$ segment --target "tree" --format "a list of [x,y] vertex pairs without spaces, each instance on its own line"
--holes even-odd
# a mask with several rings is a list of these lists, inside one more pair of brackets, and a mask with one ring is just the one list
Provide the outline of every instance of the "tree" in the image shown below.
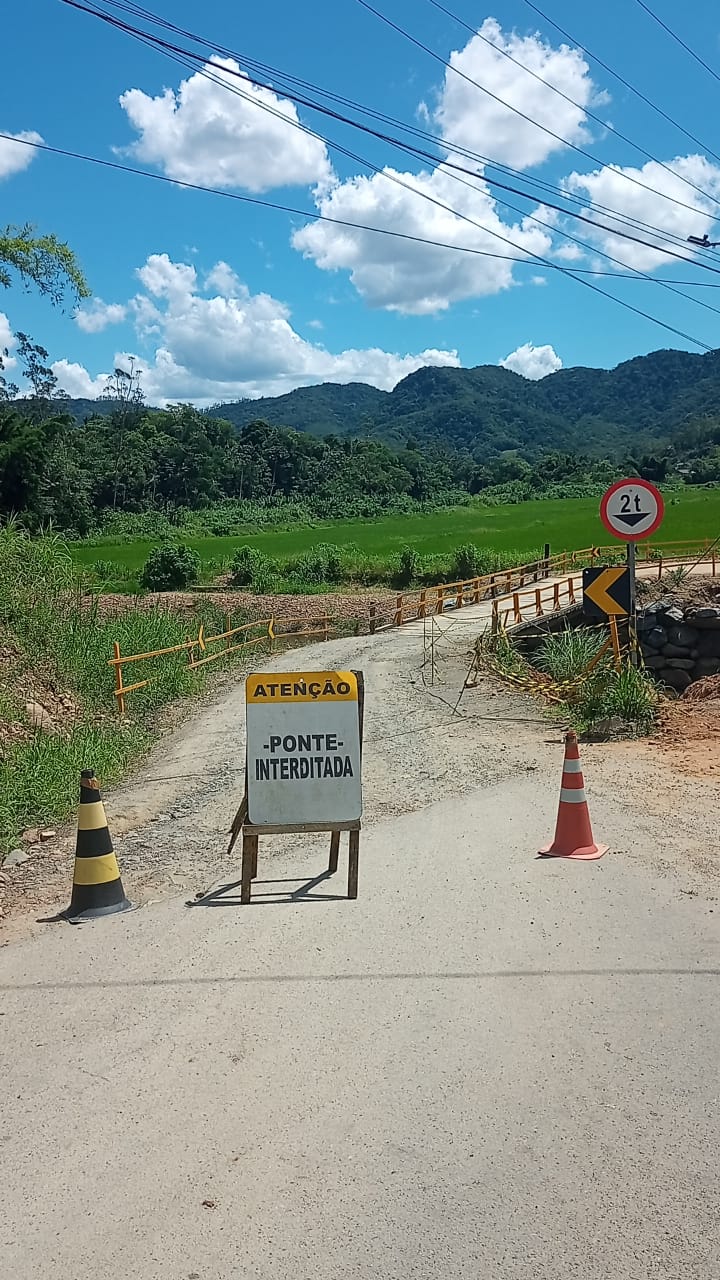
[[144,396],[140,383],[140,371],[135,368],[134,357],[130,357],[130,367],[128,371],[116,366],[112,375],[108,377],[101,399],[114,402],[117,407],[111,416],[113,423],[117,427],[112,502],[113,511],[117,508],[118,491],[120,483],[120,468],[126,434],[129,428],[137,422],[142,412],[144,401]]
[[50,415],[53,401],[65,401],[69,399],[67,393],[59,389],[56,375],[47,363],[49,356],[45,348],[33,342],[27,334],[19,331],[15,334],[18,344],[18,355],[24,375],[31,387],[31,395],[27,397],[27,407],[32,420],[39,420]]
[[0,286],[10,287],[15,271],[26,287],[33,283],[42,295],[49,297],[54,305],[62,304],[67,292],[77,302],[90,296],[90,290],[79,264],[72,250],[54,235],[34,235],[35,229],[30,223],[23,226],[9,225],[0,230]]

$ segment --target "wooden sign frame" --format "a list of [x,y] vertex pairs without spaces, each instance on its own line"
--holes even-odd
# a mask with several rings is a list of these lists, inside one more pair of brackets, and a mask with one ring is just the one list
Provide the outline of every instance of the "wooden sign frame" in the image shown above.
[[[284,834],[302,834],[327,832],[331,834],[328,874],[335,874],[338,869],[341,833],[349,832],[348,899],[354,900],[358,898],[360,834],[362,825],[360,820],[344,823],[311,823],[283,825],[254,825],[248,821],[247,780],[246,775],[246,791],[231,828],[231,839],[227,854],[232,852],[238,838],[242,836],[241,889],[241,905],[248,905],[252,900],[252,882],[258,875],[259,838],[263,835]],[[358,688],[358,709],[361,765],[362,759],[364,720],[364,677],[362,672],[354,671]]]

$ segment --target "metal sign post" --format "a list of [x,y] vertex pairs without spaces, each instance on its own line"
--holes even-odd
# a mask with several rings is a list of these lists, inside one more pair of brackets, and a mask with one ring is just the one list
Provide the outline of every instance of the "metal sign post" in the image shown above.
[[637,597],[636,574],[636,546],[635,541],[627,542],[627,562],[630,588],[629,633],[629,644],[630,660],[633,666],[638,667],[639,659],[637,639]]
[[619,481],[612,485],[603,496],[600,507],[601,520],[610,534],[626,543],[630,594],[629,624],[631,661],[637,666],[638,660],[636,617],[636,559],[635,544],[655,533],[664,520],[664,501],[662,495],[655,485],[646,480],[634,478]]

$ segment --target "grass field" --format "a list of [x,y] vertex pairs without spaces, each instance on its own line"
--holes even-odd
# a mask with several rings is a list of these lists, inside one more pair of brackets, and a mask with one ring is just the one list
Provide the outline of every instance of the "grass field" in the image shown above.
[[[530,557],[547,541],[555,553],[610,541],[599,519],[597,499],[542,500],[504,507],[485,507],[478,504],[417,515],[347,523],[338,521],[312,527],[300,526],[293,530],[250,531],[230,537],[199,537],[186,539],[205,563],[231,557],[237,546],[249,545],[280,561],[323,543],[357,546],[365,555],[385,560],[409,544],[422,555],[440,555],[468,542],[497,551],[515,550]],[[720,489],[688,489],[669,496],[665,521],[656,540],[669,541],[717,537],[720,533]],[[111,561],[133,571],[141,569],[154,543],[150,540],[123,542],[101,539],[73,544],[71,550],[75,563],[90,566],[98,560]]]

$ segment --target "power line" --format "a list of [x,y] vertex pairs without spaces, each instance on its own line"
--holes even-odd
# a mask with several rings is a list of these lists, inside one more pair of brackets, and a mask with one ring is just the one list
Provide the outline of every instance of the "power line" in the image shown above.
[[[385,172],[364,157],[360,157],[303,125],[298,121],[289,119],[275,108],[244,93],[236,86],[229,85],[226,81],[213,74],[210,69],[212,64],[202,66],[200,74],[212,82],[246,100],[293,127],[337,149],[350,158],[390,180],[435,205],[472,225],[522,252],[531,253],[515,241],[453,209],[442,201],[404,181],[398,174]],[[181,57],[177,56],[177,46],[170,46],[167,42],[142,31],[101,12],[89,10],[86,6],[80,5],[77,0],[65,0],[75,7],[81,8],[129,34],[151,47],[160,46],[175,61],[187,66],[186,54],[197,62],[198,55],[179,50]],[[671,284],[658,281],[650,276],[646,277],[676,295],[716,314],[720,314],[717,308],[699,299],[690,297],[677,287]],[[631,306],[591,284],[586,280],[574,275],[570,269],[564,269],[567,275],[581,284],[603,294],[624,306]],[[551,230],[556,230],[547,223],[530,214],[528,219]],[[589,249],[588,245],[567,233],[560,232],[568,239]],[[549,260],[538,254],[531,254],[533,258],[547,266]],[[618,265],[624,265],[610,255],[600,252],[601,256]],[[478,190],[477,186],[453,175],[456,180],[462,182],[473,190]],[[245,76],[233,70],[231,74],[245,80]],[[407,144],[395,142],[395,144],[407,150]],[[513,205],[508,205],[516,212],[524,213]],[[366,126],[356,126],[366,131]],[[396,140],[386,139],[392,143]]]
[[[505,108],[567,147],[589,159],[602,168],[606,167],[601,159],[585,149],[572,143],[497,95],[461,70],[379,10],[366,0],[355,1],[381,21],[462,79],[488,96]],[[615,169],[616,175],[654,195],[692,212],[698,214],[697,208],[656,189],[620,169]],[[688,186],[693,185],[679,174],[675,175]]]
[[[482,165],[486,165],[563,199],[594,211],[607,214],[634,229],[656,234],[684,249],[683,260],[693,262],[687,255],[687,238],[575,194],[471,150],[456,142],[433,134],[290,74],[256,60],[209,39],[185,30],[134,3],[127,3],[122,0],[103,0],[107,6],[146,20],[163,29],[174,32],[215,52],[241,62],[244,68],[253,68],[272,80],[272,85],[250,74],[237,73],[224,68],[225,73],[236,75],[272,92],[279,91],[293,102],[395,145],[400,145],[397,140],[372,130],[347,117],[297,93],[290,85],[296,85],[410,134],[432,142],[447,152],[460,155]],[[66,4],[101,19],[135,37],[155,41],[161,47],[206,64],[211,59],[180,48],[113,18],[96,7],[91,7],[76,0],[62,0]],[[443,163],[447,167],[452,163],[446,159],[417,150],[417,153],[436,164]],[[706,249],[702,258],[720,262],[720,255]],[[549,205],[544,195],[527,194],[526,198],[536,199]],[[617,227],[605,228],[613,234],[623,234]],[[562,209],[567,216],[576,216],[572,210]],[[494,181],[485,173],[484,180],[490,184]]]
[[[579,110],[588,118],[596,122],[604,129],[627,144],[675,178],[679,176],[669,165],[660,160],[640,144],[633,140],[585,106],[577,102],[562,90],[525,65],[512,55],[444,5],[438,0],[427,0],[432,6],[446,15],[496,52],[500,54],[548,89]],[[683,178],[686,183],[705,198],[720,206],[720,200],[690,180]]]
[[720,163],[720,156],[682,125],[649,97],[579,41],[564,28],[558,24],[532,0],[522,0],[526,5],[562,36],[589,58],[600,66],[619,83],[697,146],[708,156],[711,156]]
[[[359,156],[295,120],[288,120],[286,116],[275,108],[245,93],[239,88],[228,83],[212,71],[212,64],[208,64],[197,54],[179,47],[110,16],[81,4],[76,0],[65,0],[71,5],[100,18],[151,47],[159,47],[174,61],[184,66],[195,66],[199,61],[203,63],[198,73],[208,80],[233,93],[254,106],[258,107],[295,128],[319,140],[379,174],[384,172],[365,158]],[[496,202],[540,226],[559,234],[570,241],[618,266],[625,266],[622,261],[561,230],[535,215],[529,214],[505,200],[500,200],[496,198]],[[403,181],[399,175],[384,173],[385,179],[398,183],[407,189],[458,217],[468,221],[494,237],[499,234],[458,212],[443,202],[438,201],[428,193],[420,190]],[[361,130],[415,155],[419,155],[437,164],[437,157],[431,155],[387,135],[380,134],[355,121],[344,118],[346,122]],[[679,297],[715,314],[720,314],[717,308],[699,299],[690,297],[674,284],[660,280],[638,270],[640,275]],[[449,174],[452,178],[474,191],[478,191],[476,174],[448,161],[445,166],[469,175],[475,180],[471,183],[453,173]],[[244,82],[251,78],[240,72],[226,68],[224,72]],[[527,199],[533,197],[522,191],[497,183],[502,188]],[[593,221],[573,212],[572,216],[580,218],[594,228],[597,224]],[[498,236],[505,242],[521,250],[521,246],[504,236]],[[626,239],[635,240],[648,248],[647,242],[625,235]],[[614,234],[625,234],[605,226],[604,229]],[[568,212],[559,206],[549,206],[563,213]],[[547,260],[535,255],[541,263]],[[683,260],[689,261],[686,256],[682,255]],[[313,103],[307,103],[311,106],[318,107]],[[189,65],[187,58],[193,59]],[[662,252],[671,252],[661,248]],[[580,279],[579,283],[588,283]],[[262,88],[270,88],[266,84]]]
[[[210,194],[244,204],[249,204],[317,221],[326,222],[410,242],[472,255],[530,265],[537,265],[533,258],[518,258],[465,246],[461,246],[339,218],[225,190],[187,181],[67,149],[17,138],[8,133],[0,132],[0,138],[65,158],[83,161],[110,170],[145,177],[169,186]],[[584,270],[570,271],[561,265],[539,259],[547,269],[556,271],[587,286],[609,300],[709,353],[717,350],[703,341],[681,331],[652,315],[583,280],[578,280],[578,275],[595,275],[615,277],[617,273]]]
[[[19,146],[35,147],[37,151],[44,151],[73,160],[79,160],[121,173],[130,173],[175,187],[181,187],[190,191],[200,191],[248,205],[254,205],[317,221],[348,227],[419,244],[428,244],[435,248],[442,248],[505,261],[518,261],[514,257],[463,246],[436,241],[404,232],[392,232],[386,228],[374,227],[348,219],[336,218],[313,211],[301,209],[252,196],[242,196],[235,192],[204,186],[200,183],[186,182],[178,178],[168,178],[166,174],[152,173],[146,169],[139,169],[132,165],[125,165],[113,160],[102,160],[100,156],[90,156],[77,151],[71,151],[66,147],[53,147],[44,142],[30,142],[24,138],[14,138],[12,133],[0,133],[0,137]],[[555,270],[612,302],[660,328],[709,353],[716,350],[701,339],[676,328],[655,316],[617,297],[560,265],[537,257],[548,270]],[[497,236],[511,244],[510,238]]]
[[[75,0],[63,0],[68,4],[102,20],[151,47],[158,47],[175,62],[192,69],[200,64],[198,74],[274,116],[283,122],[337,150],[349,158],[409,190],[491,235],[504,240],[522,252],[529,252],[514,242],[437,200],[429,194],[405,182],[396,174],[385,172],[371,162],[295,120],[290,119],[269,104],[243,92],[239,87],[230,85],[214,71],[212,63],[206,63],[204,56],[188,51],[119,20],[94,7],[90,7]],[[388,135],[380,133],[346,117],[341,117],[316,103],[295,97],[294,101],[301,101],[312,108],[332,116],[363,132],[380,139],[411,154],[438,164],[439,158]],[[611,227],[560,206],[550,204],[546,206],[586,223],[595,229],[600,228],[613,235],[617,235],[686,262],[692,261],[686,254],[678,255],[663,246],[652,245],[615,227]],[[529,215],[515,206],[496,198],[496,202],[509,208],[536,223],[618,265],[625,266],[623,262],[533,215]],[[451,177],[476,191],[477,174],[448,160],[443,162],[446,168],[470,175],[475,181],[471,184],[451,173]],[[243,82],[247,80],[265,89],[271,87],[235,69],[224,68],[223,73]],[[485,176],[484,181],[527,199],[536,199],[533,195],[505,185]],[[686,299],[695,301],[670,284],[657,281],[664,287]],[[704,269],[713,270],[707,263],[702,263]],[[715,310],[704,303],[699,302],[706,309]]]
[[720,74],[712,67],[674,31],[671,27],[667,25],[653,9],[642,0],[635,0],[639,7],[643,10],[677,43],[700,65],[712,76],[720,83]]
[[[337,147],[345,154],[365,166],[374,169],[379,174],[417,195],[421,195],[425,199],[434,205],[471,224],[487,234],[504,242],[522,253],[528,254],[547,267],[556,266],[539,254],[533,254],[515,241],[463,214],[459,213],[450,206],[434,198],[429,193],[420,191],[409,183],[405,182],[395,173],[385,173],[363,157],[359,157],[343,148]],[[563,274],[599,294],[608,298],[627,309],[652,321],[659,324],[663,327],[688,341],[692,342],[696,345],[700,345],[708,350],[713,350],[708,345],[661,321],[623,301],[610,294],[577,275],[567,268],[560,268]],[[75,7],[82,8],[96,16],[123,30],[151,46],[158,44],[164,48],[168,48],[167,43],[129,26],[101,12],[89,10],[86,6],[79,5],[76,0],[65,0]],[[273,115],[281,119],[283,123],[291,125],[310,135],[319,139],[327,145],[327,139],[309,130],[298,121],[288,120],[286,116],[266,104],[250,98],[251,105],[259,106],[268,111]],[[717,313],[715,308],[710,305],[696,299],[691,299],[679,289],[671,284],[658,281],[653,281],[686,300],[695,302],[706,309]],[[249,96],[209,73],[209,66],[203,68],[202,74],[225,89],[229,89],[245,99]],[[549,224],[540,222],[536,217],[530,220],[537,222],[547,227]],[[602,254],[610,260],[617,263],[617,259],[610,258],[610,255]],[[176,46],[172,46],[174,60],[179,61],[174,55]],[[397,143],[396,140],[388,139],[390,142],[395,141],[397,145],[406,146],[406,144]],[[472,183],[472,190],[478,189]],[[197,60],[197,55],[189,55]],[[566,237],[570,239],[576,239],[573,237]],[[183,61],[183,66],[188,63]],[[464,185],[471,186],[468,182]],[[184,55],[186,51],[181,51]],[[329,144],[337,146],[339,144]]]

